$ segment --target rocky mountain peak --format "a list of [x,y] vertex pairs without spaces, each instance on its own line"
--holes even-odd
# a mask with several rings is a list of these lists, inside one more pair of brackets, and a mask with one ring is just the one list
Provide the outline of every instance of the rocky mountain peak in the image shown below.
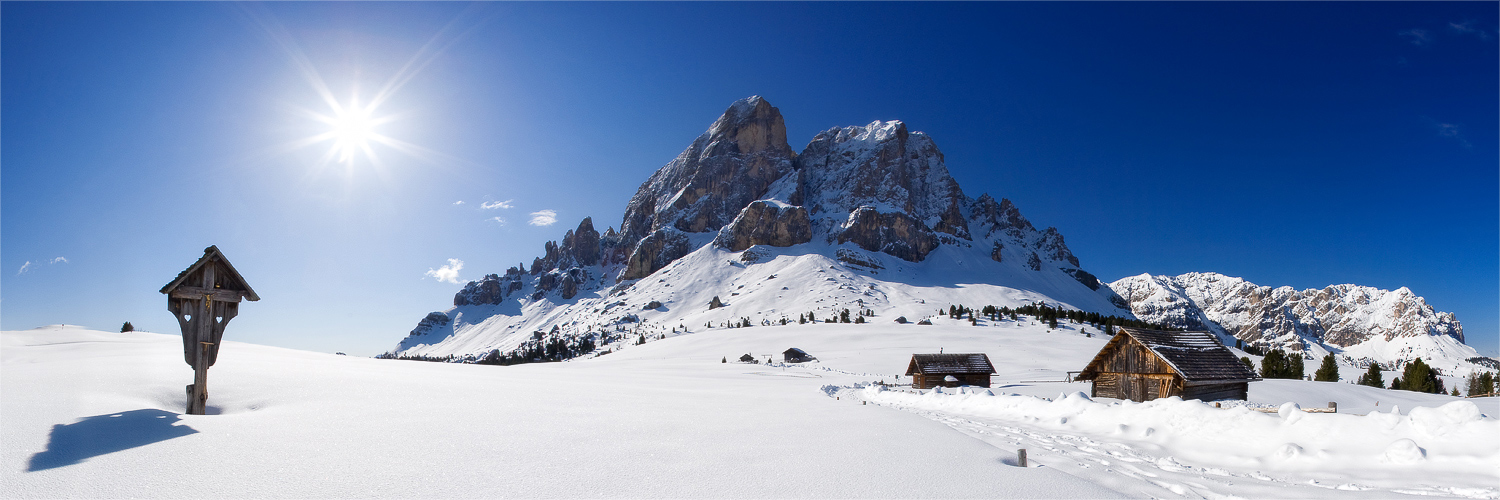
[[[762,196],[770,185],[793,171],[792,161],[795,155],[786,141],[785,124],[779,110],[757,95],[736,102],[683,152],[656,172],[642,185],[628,204],[620,232],[622,243],[636,245],[627,260],[630,264],[627,274],[633,278],[643,277],[682,255],[653,253],[636,255],[642,252],[675,251],[680,245],[663,245],[666,241],[678,239],[671,232],[692,233],[716,231],[732,221],[742,209]],[[656,243],[641,247],[648,239]]]

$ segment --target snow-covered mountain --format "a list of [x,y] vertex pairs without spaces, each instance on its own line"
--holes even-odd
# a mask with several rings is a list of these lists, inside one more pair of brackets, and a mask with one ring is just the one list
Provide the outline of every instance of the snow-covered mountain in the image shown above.
[[1430,363],[1438,359],[1437,366],[1459,366],[1466,360],[1480,355],[1464,343],[1462,326],[1452,313],[1439,312],[1405,287],[1392,291],[1348,284],[1299,291],[1287,286],[1274,288],[1215,273],[1189,273],[1178,276],[1133,275],[1108,285],[1129,303],[1132,311],[1140,319],[1175,327],[1213,330],[1230,346],[1238,339],[1249,345],[1305,352],[1308,357],[1319,357],[1328,351],[1347,357],[1350,362],[1362,364],[1372,360],[1390,367],[1419,357]]
[[[779,110],[758,96],[737,101],[683,152],[652,175],[628,203],[619,231],[609,227],[601,234],[588,217],[531,263],[469,282],[454,298],[454,308],[429,314],[395,349],[401,355],[472,356],[540,348],[586,349],[620,341],[627,329],[632,338],[748,322],[755,325],[795,321],[806,312],[822,319],[845,310],[874,312],[876,321],[929,316],[951,304],[1015,306],[1037,303],[1128,317],[1125,301],[1083,269],[1056,228],[1036,229],[1009,200],[966,196],[947,170],[943,155],[931,138],[895,120],[819,132],[799,155],[787,144],[784,122]],[[709,307],[716,297],[723,307]]]

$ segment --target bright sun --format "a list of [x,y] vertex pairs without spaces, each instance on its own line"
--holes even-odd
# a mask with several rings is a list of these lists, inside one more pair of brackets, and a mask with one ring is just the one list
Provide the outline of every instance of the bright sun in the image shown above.
[[372,115],[372,109],[360,107],[352,102],[350,106],[335,109],[334,114],[328,122],[332,127],[333,152],[340,163],[351,163],[354,158],[356,151],[363,151],[368,157],[373,155],[369,143],[379,137],[374,129],[376,122]]
[[330,128],[310,139],[309,142],[320,142],[331,141],[332,145],[325,157],[325,161],[331,160],[351,166],[360,154],[372,162],[378,161],[371,143],[394,145],[400,143],[376,131],[378,126],[391,120],[387,117],[379,117],[375,115],[375,104],[362,105],[356,96],[345,105],[330,98],[326,99],[330,109],[330,114],[309,113]]

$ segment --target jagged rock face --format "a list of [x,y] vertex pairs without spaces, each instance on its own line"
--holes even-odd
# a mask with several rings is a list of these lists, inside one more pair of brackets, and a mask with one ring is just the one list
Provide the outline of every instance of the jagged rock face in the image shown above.
[[626,280],[642,278],[651,274],[675,260],[684,256],[691,251],[687,237],[681,232],[673,228],[669,227],[657,230],[641,240],[635,247],[626,264],[626,268],[620,278]]
[[1036,231],[1033,225],[1023,216],[1015,205],[1007,198],[998,203],[988,194],[982,194],[973,204],[972,212],[976,225],[985,236],[1000,232],[1016,239],[1021,239],[1031,233]]
[[601,250],[600,246],[601,240],[600,234],[593,228],[591,217],[585,217],[576,230],[570,231],[565,235],[560,252],[567,258],[571,259],[571,264],[579,266],[589,266],[599,263]]
[[1079,265],[1079,260],[1073,255],[1064,242],[1063,237],[1055,228],[1049,227],[1043,233],[1039,248],[1050,260],[1057,261],[1064,261],[1069,263],[1076,267]]
[[1290,287],[1259,286],[1244,280],[1215,273],[1189,273],[1175,277],[1143,275],[1125,278],[1108,285],[1128,301],[1134,314],[1141,319],[1178,327],[1216,329],[1249,343],[1300,350],[1303,341],[1346,347],[1374,339],[1389,341],[1402,337],[1425,336],[1448,336],[1463,342],[1462,327],[1452,313],[1438,312],[1405,287],[1392,291],[1354,285],[1334,285],[1321,289],[1295,290]]
[[409,336],[419,336],[427,334],[437,328],[447,326],[451,321],[450,317],[445,313],[441,312],[431,312],[419,322],[419,324],[409,334]]
[[[1060,232],[1052,227],[1039,231],[1023,216],[1013,202],[1007,199],[997,202],[987,194],[983,194],[969,205],[974,224],[975,236],[983,238],[995,238],[996,242],[990,257],[998,262],[1004,262],[1003,254],[1009,247],[1025,259],[1028,268],[1039,271],[1047,264],[1063,269],[1087,286],[1091,285],[1088,280],[1079,278],[1073,271],[1079,271],[1080,262],[1067,246]],[[1091,289],[1098,289],[1097,279]]]
[[797,165],[802,173],[803,201],[813,216],[842,218],[865,206],[877,207],[880,212],[898,212],[928,228],[966,239],[970,238],[968,223],[961,213],[966,197],[945,166],[943,156],[929,136],[920,132],[910,133],[901,121],[877,122],[865,126],[834,128],[818,134],[797,158]]
[[786,247],[811,241],[811,224],[805,207],[782,205],[772,201],[754,201],[744,208],[731,224],[721,230],[714,243],[719,247],[738,252],[756,245],[767,245],[777,247]]
[[786,141],[785,124],[779,111],[758,95],[736,102],[704,133],[675,159],[653,174],[638,190],[627,206],[621,233],[625,242],[638,241],[665,227],[691,233],[717,230],[730,222],[747,205],[761,196],[771,184],[792,171],[792,160],[795,155]]
[[881,213],[871,207],[862,207],[850,215],[844,229],[838,236],[839,243],[852,242],[866,250],[882,252],[912,262],[919,262],[938,245],[938,239],[925,225],[904,213]]
[[522,280],[523,273],[513,268],[504,277],[493,274],[486,275],[481,280],[468,282],[460,292],[456,293],[453,302],[455,306],[474,305],[491,305],[500,303],[511,294],[521,289],[523,285]]

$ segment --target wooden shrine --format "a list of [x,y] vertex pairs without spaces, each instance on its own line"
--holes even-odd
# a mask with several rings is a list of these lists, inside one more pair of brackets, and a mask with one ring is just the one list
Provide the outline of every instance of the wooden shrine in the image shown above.
[[216,246],[209,246],[199,260],[180,273],[172,282],[159,291],[168,296],[168,309],[177,319],[182,332],[185,360],[195,371],[195,382],[187,387],[188,398],[187,414],[204,415],[208,396],[206,376],[208,368],[215,363],[225,326],[237,313],[240,300],[258,301],[259,297]]

